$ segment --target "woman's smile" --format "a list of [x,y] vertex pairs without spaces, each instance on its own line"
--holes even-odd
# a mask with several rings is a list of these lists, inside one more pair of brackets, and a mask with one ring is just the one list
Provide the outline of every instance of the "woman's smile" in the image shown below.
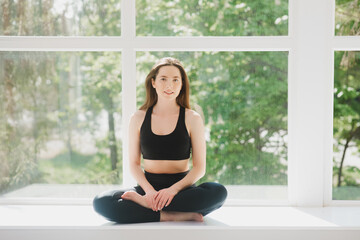
[[172,95],[174,92],[169,91],[171,92],[165,91],[163,92],[168,95]]

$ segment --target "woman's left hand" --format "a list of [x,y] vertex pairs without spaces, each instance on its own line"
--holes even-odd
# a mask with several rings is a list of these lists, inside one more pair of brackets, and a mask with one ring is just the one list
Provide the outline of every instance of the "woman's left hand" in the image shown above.
[[155,207],[157,210],[161,210],[165,207],[169,206],[174,197],[178,192],[177,190],[172,187],[168,187],[170,188],[165,188],[157,192],[156,196],[155,197]]

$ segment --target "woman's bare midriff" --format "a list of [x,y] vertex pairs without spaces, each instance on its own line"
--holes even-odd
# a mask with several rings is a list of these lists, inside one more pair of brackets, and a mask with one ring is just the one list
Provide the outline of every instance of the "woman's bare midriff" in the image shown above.
[[150,160],[144,159],[144,166],[145,171],[152,173],[162,174],[164,173],[171,174],[176,173],[185,172],[189,170],[189,159],[181,160]]

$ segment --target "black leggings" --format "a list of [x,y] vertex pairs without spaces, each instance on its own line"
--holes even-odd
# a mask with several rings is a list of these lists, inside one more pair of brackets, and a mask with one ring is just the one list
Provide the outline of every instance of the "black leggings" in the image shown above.
[[[160,211],[156,212],[151,209],[146,208],[132,201],[123,199],[120,197],[127,191],[115,190],[107,191],[95,197],[93,203],[95,211],[109,220],[120,223],[131,223],[152,222],[156,222],[160,221]],[[188,212],[195,212],[200,213],[204,216],[222,206],[227,196],[227,190],[223,185],[211,182],[203,183],[198,186],[193,185],[179,192],[173,199],[169,206],[163,208],[163,211]],[[188,172],[173,174],[157,174],[145,172],[145,177],[154,188],[157,191],[169,187],[180,180],[185,177]],[[136,186],[133,190],[134,190],[141,195],[145,195],[144,191],[140,186]]]

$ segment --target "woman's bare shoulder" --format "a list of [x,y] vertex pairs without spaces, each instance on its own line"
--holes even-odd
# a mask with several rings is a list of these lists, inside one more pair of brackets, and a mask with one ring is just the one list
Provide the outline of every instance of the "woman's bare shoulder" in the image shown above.
[[199,113],[194,110],[190,109],[186,109],[185,114],[186,122],[189,123],[190,126],[192,126],[196,125],[201,124],[203,123],[203,119],[202,117]]
[[144,110],[137,110],[131,117],[130,121],[130,125],[131,125],[135,126],[140,127],[145,117],[146,113],[146,111]]
[[194,119],[192,120],[196,119],[195,120],[200,118],[201,119],[202,119],[201,115],[197,112],[195,110],[189,109],[187,108],[185,112],[185,116],[188,117],[190,118],[188,119]]

